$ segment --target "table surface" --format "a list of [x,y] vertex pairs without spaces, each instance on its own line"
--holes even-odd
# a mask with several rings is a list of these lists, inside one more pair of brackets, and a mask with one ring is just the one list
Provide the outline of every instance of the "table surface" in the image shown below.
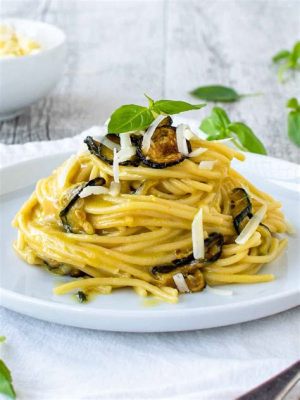
[[[67,35],[67,56],[64,75],[54,91],[46,98],[34,105],[24,114],[10,121],[0,123],[0,141],[8,144],[23,143],[29,141],[55,139],[74,135],[92,125],[103,123],[115,108],[126,103],[146,103],[142,93],[147,93],[156,99],[165,98],[195,101],[188,93],[197,86],[216,83],[232,86],[242,93],[262,92],[260,96],[246,98],[236,103],[224,105],[232,119],[246,122],[259,136],[265,144],[270,155],[295,162],[299,161],[299,149],[288,140],[286,121],[287,110],[285,104],[289,97],[300,95],[300,72],[283,84],[279,84],[271,58],[278,50],[291,47],[300,36],[300,0],[261,0],[173,1],[162,0],[154,1],[98,1],[2,0],[0,16],[32,18],[55,24],[64,29]],[[213,104],[203,109],[186,115],[200,120],[207,115]]]

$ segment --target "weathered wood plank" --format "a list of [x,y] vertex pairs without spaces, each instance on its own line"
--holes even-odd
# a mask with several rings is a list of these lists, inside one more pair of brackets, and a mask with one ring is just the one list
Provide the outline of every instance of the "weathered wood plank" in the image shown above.
[[44,140],[72,136],[92,125],[104,122],[115,107],[126,102],[146,102],[143,97],[144,92],[157,97],[162,97],[164,53],[163,31],[164,2],[140,1],[99,2],[91,1],[47,1],[39,2],[38,13],[34,8],[35,1],[27,2],[27,7],[19,7],[17,2],[5,0],[4,4],[9,10],[8,15],[39,19],[58,25],[65,30],[68,40],[68,51],[65,72],[61,82],[50,96],[36,104],[20,118],[14,135],[15,120],[3,123],[0,132],[0,137],[3,142],[16,143],[32,140]]
[[[285,105],[287,98],[300,95],[300,73],[284,85],[280,85],[277,81],[275,68],[271,64],[271,56],[282,48],[291,47],[300,36],[300,26],[299,22],[300,8],[300,1],[258,1],[246,0],[242,1],[230,0],[220,1],[191,1],[187,2],[181,1],[171,1],[168,6],[168,27],[166,69],[166,92],[168,97],[184,98],[188,100],[194,99],[187,93],[199,85],[218,83],[233,86],[242,93],[263,92],[262,96],[247,98],[237,103],[224,105],[233,119],[247,122],[262,139],[268,149],[270,155],[293,161],[299,161],[299,149],[287,140],[286,123],[286,111]],[[199,119],[208,113],[211,106],[198,112]]]

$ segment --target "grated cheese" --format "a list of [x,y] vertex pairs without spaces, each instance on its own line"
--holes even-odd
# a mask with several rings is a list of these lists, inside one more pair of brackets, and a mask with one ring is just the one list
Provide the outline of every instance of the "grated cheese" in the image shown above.
[[259,225],[263,219],[265,215],[267,210],[267,206],[264,204],[253,216],[248,222],[237,238],[236,237],[235,243],[239,244],[241,245],[246,243],[256,230]]
[[188,125],[183,124],[179,124],[177,128],[176,129],[176,138],[178,150],[181,154],[186,155],[190,154],[189,153],[186,139],[184,135],[184,132],[187,126]]
[[109,192],[110,195],[114,197],[118,196],[120,193],[121,186],[120,183],[119,183],[112,181],[110,185]]
[[150,148],[151,143],[151,139],[157,127],[162,120],[166,118],[166,115],[159,115],[152,123],[149,127],[145,133],[143,137],[142,144],[142,151],[146,154],[147,154]]
[[118,153],[118,156],[119,162],[123,162],[128,160],[133,156],[136,154],[136,147],[132,145],[130,134],[126,133],[122,133],[120,136],[121,149],[120,150]]
[[89,196],[91,195],[95,195],[108,194],[109,191],[108,188],[101,186],[87,186],[80,192],[79,196],[80,198],[84,198]]
[[103,137],[99,139],[100,143],[101,143],[105,146],[111,150],[114,150],[116,148],[118,151],[121,150],[121,146],[119,144],[112,141],[106,137]]
[[210,161],[201,161],[199,164],[199,168],[202,169],[208,170],[212,170],[214,165],[216,161],[208,160]]
[[200,209],[195,216],[192,223],[192,236],[193,250],[193,254],[195,259],[203,259],[205,256],[204,236],[203,225],[203,210],[201,207]]
[[119,162],[123,162],[128,160],[136,154],[136,147],[134,146],[132,146],[125,149],[121,149],[118,153],[118,156]]
[[184,137],[188,140],[192,139],[193,137],[197,137],[195,133],[194,132],[193,133],[191,129],[187,124],[184,130]]
[[126,133],[119,134],[120,138],[121,149],[126,149],[124,148],[132,147],[131,138],[130,139],[130,134]]
[[174,275],[173,274],[173,279],[177,288],[178,288],[179,292],[184,293],[189,293],[190,291],[187,285],[183,275],[182,273],[178,273]]
[[207,148],[200,148],[202,147],[199,148],[195,150],[190,153],[189,153],[188,157],[196,157],[202,154],[207,151]]
[[116,148],[113,149],[114,154],[113,163],[113,173],[114,181],[117,183],[119,183],[119,162],[118,153]]

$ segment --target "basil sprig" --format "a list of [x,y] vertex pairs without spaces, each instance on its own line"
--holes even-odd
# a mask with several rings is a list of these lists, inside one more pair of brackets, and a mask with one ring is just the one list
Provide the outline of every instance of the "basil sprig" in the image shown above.
[[291,51],[287,50],[282,50],[275,54],[272,59],[273,62],[279,64],[278,73],[278,80],[282,83],[284,80],[284,76],[286,71],[291,70],[300,70],[300,41],[297,41],[294,45]]
[[244,97],[255,96],[259,93],[251,94],[240,94],[233,88],[220,85],[210,85],[208,86],[202,86],[195,89],[190,93],[192,95],[203,100],[213,102],[234,102],[239,100]]
[[193,105],[184,101],[168,100],[163,100],[155,101],[146,95],[149,102],[148,108],[134,104],[124,105],[119,108],[112,113],[108,126],[108,133],[121,133],[139,130],[143,130],[149,127],[156,117],[161,114],[172,115],[187,111],[199,109],[205,106],[205,104],[201,104]]
[[0,393],[1,393],[13,399],[17,398],[16,397],[16,394],[13,387],[11,374],[10,371],[2,360],[0,358]]
[[[13,399],[17,398],[16,397],[16,394],[13,387],[12,380],[11,372],[10,371],[5,364],[3,360],[0,359],[0,393],[5,395]],[[6,339],[5,336],[0,336],[0,343],[4,343]]]
[[296,98],[292,98],[288,100],[287,105],[288,108],[292,110],[288,112],[288,135],[291,141],[300,147],[300,105],[297,99]]
[[218,140],[222,139],[231,138],[233,143],[242,151],[248,151],[253,153],[264,154],[268,154],[264,146],[251,129],[245,124],[241,122],[231,122],[225,110],[219,107],[214,107],[212,110],[211,115],[207,117],[201,122],[200,127],[201,130],[208,135],[207,140]]
[[131,104],[122,106],[113,112],[110,118],[108,126],[108,132],[113,133],[120,133],[132,131],[137,130],[143,130],[147,128],[151,124],[154,119],[153,115],[150,109],[137,105]]

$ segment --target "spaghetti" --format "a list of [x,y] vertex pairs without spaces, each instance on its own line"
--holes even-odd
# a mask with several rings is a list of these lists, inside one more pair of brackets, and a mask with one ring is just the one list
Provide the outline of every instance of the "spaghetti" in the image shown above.
[[[14,246],[19,255],[30,264],[45,266],[51,271],[59,274],[73,276],[73,280],[55,288],[56,295],[80,290],[85,293],[109,293],[116,288],[131,287],[141,296],[153,295],[172,304],[178,300],[178,292],[199,291],[207,285],[268,282],[274,279],[273,275],[258,273],[264,265],[276,259],[287,243],[287,239],[280,239],[277,234],[286,232],[288,228],[281,210],[281,204],[254,186],[229,166],[232,159],[244,160],[244,155],[220,143],[205,141],[194,135],[187,142],[188,155],[180,155],[180,162],[176,163],[174,154],[180,152],[173,141],[169,146],[173,155],[169,157],[173,166],[156,167],[163,162],[161,153],[154,169],[135,154],[135,145],[142,154],[141,140],[134,134],[120,143],[108,134],[105,151],[100,148],[100,143],[91,138],[86,141],[89,149],[72,156],[49,176],[39,181],[34,192],[14,218],[13,224],[18,230],[18,237]],[[156,127],[148,154],[152,157],[155,152],[155,135],[161,139]],[[130,146],[130,157],[126,162],[126,151]],[[127,143],[125,149],[121,143]],[[99,158],[98,149],[102,152]]]

